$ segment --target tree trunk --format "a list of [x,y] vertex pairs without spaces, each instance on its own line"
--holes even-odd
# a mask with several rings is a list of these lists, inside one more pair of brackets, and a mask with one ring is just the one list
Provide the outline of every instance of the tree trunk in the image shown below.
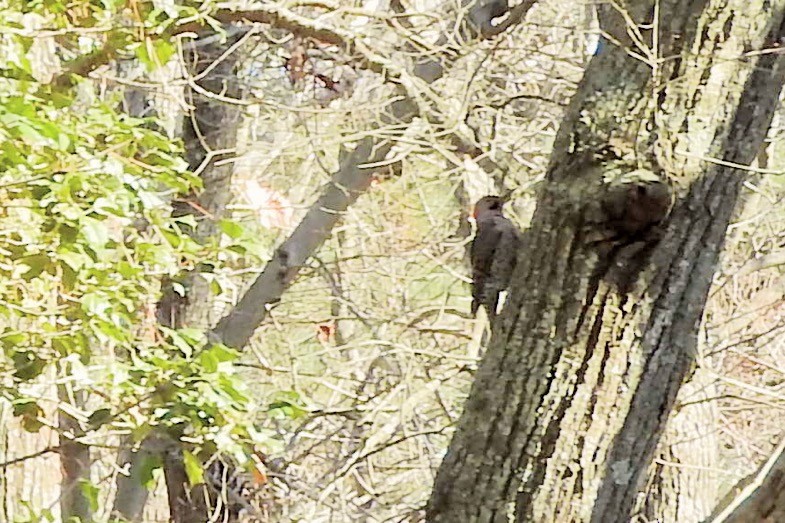
[[[59,451],[63,478],[61,486],[60,506],[63,521],[75,520],[86,522],[92,521],[92,509],[84,488],[90,484],[92,464],[90,446],[76,440],[85,433],[77,420],[60,406],[58,413],[59,443]],[[78,409],[83,409],[85,404],[85,391],[71,393],[70,388],[67,384],[62,384],[57,386],[61,405],[70,405]]]
[[[238,62],[238,51],[222,56],[227,49],[239,40],[236,34],[225,43],[213,38],[203,42],[196,39],[191,49],[189,75],[204,77],[196,81],[200,89],[189,90],[193,112],[186,115],[183,136],[187,161],[191,170],[199,172],[204,187],[198,197],[188,197],[175,203],[173,214],[178,215],[193,214],[198,224],[191,235],[203,242],[217,234],[217,221],[224,216],[226,207],[231,198],[233,162],[216,165],[215,161],[234,153],[241,116],[240,107],[218,99],[213,95],[236,99],[242,96],[235,68]],[[166,282],[158,309],[158,321],[163,325],[175,328],[184,327],[209,328],[217,318],[210,283],[197,272],[185,274],[182,284],[186,291],[184,296],[179,296],[171,282]],[[194,523],[208,520],[208,502],[203,487],[192,488],[188,481],[180,449],[172,449],[165,453],[163,462],[172,521],[176,523]]]
[[[698,326],[730,216],[743,178],[736,165],[750,165],[764,138],[785,77],[785,62],[778,53],[757,53],[785,37],[782,25],[785,2],[742,2],[670,0],[656,3],[641,0],[622,3],[623,16],[609,4],[600,8],[600,21],[609,39],[590,64],[556,139],[552,160],[530,229],[525,234],[507,305],[496,325],[488,352],[482,362],[449,450],[438,473],[428,509],[429,521],[506,521],[512,512],[518,521],[628,521],[639,488],[681,384],[693,366]],[[661,183],[665,176],[677,197],[665,223],[659,226],[665,198]],[[645,47],[647,40],[655,42],[656,54]],[[634,20],[641,26],[628,28],[624,20]],[[655,38],[644,25],[658,29]]]
[[[213,38],[194,41],[190,46],[188,74],[199,79],[195,81],[199,88],[188,91],[193,111],[185,117],[183,132],[186,156],[190,169],[200,174],[204,187],[199,196],[187,195],[175,202],[173,214],[180,216],[194,214],[198,226],[191,233],[198,241],[206,241],[217,233],[217,222],[225,213],[225,208],[231,197],[231,184],[234,165],[231,161],[217,166],[215,162],[234,152],[241,115],[240,106],[227,103],[224,98],[240,98],[241,92],[235,69],[239,58],[237,51],[223,55],[230,46],[238,41],[242,32],[235,29],[226,43]],[[139,452],[124,455],[131,467],[139,467],[143,458],[158,454],[163,463],[167,486],[171,518],[176,523],[193,523],[207,520],[207,505],[202,488],[192,489],[188,483],[180,449],[169,449],[161,455],[154,442],[163,439],[176,439],[176,434],[146,439]],[[158,321],[163,325],[174,328],[183,326],[208,328],[217,320],[209,283],[197,271],[183,275],[179,283],[187,290],[183,297],[174,290],[173,281],[164,282],[157,313]],[[143,508],[128,501],[138,499],[143,504],[147,497],[142,493],[145,487],[127,478],[118,481],[118,491],[113,513],[131,520],[139,520]],[[131,477],[137,473],[131,468]],[[210,270],[205,266],[199,270]]]

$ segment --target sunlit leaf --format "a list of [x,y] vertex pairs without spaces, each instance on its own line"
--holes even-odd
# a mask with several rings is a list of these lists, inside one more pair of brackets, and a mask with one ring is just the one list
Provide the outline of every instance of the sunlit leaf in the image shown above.
[[150,488],[154,486],[155,479],[154,474],[155,470],[162,468],[162,460],[160,456],[156,454],[146,454],[139,467],[139,477],[141,482],[146,488]]
[[105,223],[103,221],[88,217],[84,217],[80,222],[81,228],[81,233],[90,247],[96,250],[102,250],[109,240],[109,233]]
[[93,512],[97,511],[99,507],[99,495],[100,491],[98,486],[87,480],[82,479],[84,480],[80,480],[79,488],[84,496],[88,501],[90,508]]
[[188,450],[183,451],[184,464],[187,477],[191,486],[204,483],[203,469],[199,460]]

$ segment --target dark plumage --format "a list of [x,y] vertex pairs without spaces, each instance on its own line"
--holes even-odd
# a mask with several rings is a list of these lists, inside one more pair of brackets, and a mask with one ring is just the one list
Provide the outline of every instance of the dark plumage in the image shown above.
[[482,35],[491,35],[494,29],[493,20],[504,16],[509,10],[508,0],[463,0],[462,4],[468,7],[468,18],[471,23]]
[[515,267],[518,248],[520,244],[520,232],[514,224],[503,215],[502,208],[505,200],[496,196],[484,196],[475,205],[474,215],[477,226],[477,231],[470,250],[473,282],[472,296],[473,296],[471,312],[475,316],[480,305],[484,305],[491,319],[495,316],[500,293],[509,286],[511,276]]

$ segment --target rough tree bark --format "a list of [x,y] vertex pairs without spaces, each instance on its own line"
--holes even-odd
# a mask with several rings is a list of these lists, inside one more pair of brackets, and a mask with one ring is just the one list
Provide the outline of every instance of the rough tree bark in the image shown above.
[[[752,162],[766,133],[785,77],[785,61],[779,53],[765,52],[784,38],[785,1],[634,0],[600,7],[602,27],[608,36],[601,52],[591,62],[556,139],[553,156],[530,229],[525,234],[507,306],[495,328],[487,354],[481,364],[451,445],[438,473],[427,513],[430,522],[506,521],[512,512],[518,521],[627,521],[678,390],[692,368],[698,327],[727,226],[743,177],[741,168]],[[664,225],[655,224],[663,215],[663,179],[678,197]]]

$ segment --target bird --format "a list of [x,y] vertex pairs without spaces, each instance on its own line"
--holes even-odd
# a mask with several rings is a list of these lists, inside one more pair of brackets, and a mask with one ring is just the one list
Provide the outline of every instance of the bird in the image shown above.
[[473,216],[478,227],[470,248],[470,257],[473,281],[471,313],[475,317],[480,305],[484,305],[489,316],[492,320],[496,315],[500,293],[508,287],[516,264],[517,254],[521,239],[520,231],[503,213],[504,198],[497,196],[484,196],[475,203]]

